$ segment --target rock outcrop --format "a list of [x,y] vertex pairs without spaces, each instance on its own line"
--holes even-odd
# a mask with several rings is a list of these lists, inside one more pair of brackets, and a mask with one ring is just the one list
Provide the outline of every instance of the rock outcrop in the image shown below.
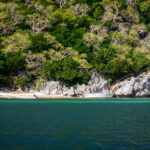
[[41,84],[40,91],[42,94],[49,95],[62,95],[62,87],[59,82],[60,81],[47,81],[49,82],[45,82]]
[[79,96],[85,94],[94,93],[98,93],[102,91],[108,91],[109,89],[109,82],[105,79],[99,74],[96,72],[91,72],[91,79],[88,83],[88,85],[83,84],[81,85],[78,84],[71,87],[66,87],[61,85],[59,81],[50,81],[42,83],[40,90],[40,91],[42,94],[51,95],[55,95],[72,96]]
[[[96,72],[91,72],[91,79],[88,83],[87,85],[83,84],[81,85],[77,84],[73,86],[69,87],[64,86],[58,81],[48,81],[41,84],[40,89],[39,91],[35,91],[32,89],[27,89],[28,93],[34,93],[37,95],[57,96],[81,96],[84,94],[99,93],[103,91],[109,92],[114,94],[114,96],[119,97],[146,97],[150,96],[150,73],[143,73],[135,77],[129,77],[121,81],[119,81],[110,87],[109,82],[99,74]],[[9,92],[12,90],[5,88],[3,89],[0,90],[2,91]]]
[[131,77],[122,81],[119,83],[117,85],[114,91],[113,91],[115,96],[120,97],[131,97],[129,96],[138,97],[145,97],[150,96],[150,73],[144,73],[136,77]]

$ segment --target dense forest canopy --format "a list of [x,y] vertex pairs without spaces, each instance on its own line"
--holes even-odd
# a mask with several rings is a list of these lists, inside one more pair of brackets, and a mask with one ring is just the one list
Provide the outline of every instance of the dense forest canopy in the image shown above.
[[36,85],[47,80],[59,80],[63,84],[70,86],[79,83],[87,83],[90,78],[89,70],[97,71],[111,82],[128,74],[137,74],[144,69],[149,69],[150,63],[150,0],[1,0],[0,3],[0,85],[3,86],[7,85],[17,87]]

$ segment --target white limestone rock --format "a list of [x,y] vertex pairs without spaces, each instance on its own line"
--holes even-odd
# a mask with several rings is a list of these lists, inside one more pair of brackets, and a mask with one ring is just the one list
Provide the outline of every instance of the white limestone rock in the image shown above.
[[63,89],[63,95],[66,96],[74,96],[75,95],[74,88],[72,87],[69,88],[64,86]]
[[82,95],[86,92],[86,88],[87,88],[85,84],[79,85],[78,83],[75,87],[75,94],[78,95]]
[[150,96],[150,73],[144,73],[140,75],[139,76],[130,78],[127,81],[127,79],[118,84],[114,91],[115,95],[119,97],[126,96],[144,97]]
[[61,95],[62,93],[61,87],[59,82],[57,81],[47,81],[49,82],[45,82],[42,84],[40,92],[47,95]]
[[108,91],[109,87],[109,85],[108,81],[103,78],[102,77],[101,75],[96,72],[91,72],[91,79],[88,83],[88,85],[83,84],[81,85],[77,84],[73,86],[69,87],[62,86],[59,81],[49,81],[45,82],[41,85],[40,92],[47,95],[62,95],[69,96],[80,95],[94,93],[101,93],[99,92],[106,90],[104,91]]

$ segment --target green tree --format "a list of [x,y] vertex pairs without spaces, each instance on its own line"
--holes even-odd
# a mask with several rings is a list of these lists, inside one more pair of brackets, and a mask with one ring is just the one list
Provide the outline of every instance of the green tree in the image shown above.
[[31,43],[32,43],[30,47],[28,49],[35,53],[43,52],[44,50],[48,50],[48,49],[50,46],[47,41],[47,40],[42,33],[40,33],[35,35],[34,35],[30,37],[31,39]]
[[66,57],[68,58],[64,58],[64,59],[59,61],[55,61],[52,63],[49,61],[45,62],[43,70],[43,72],[46,78],[50,79],[59,80],[63,82],[66,86],[70,86],[75,84],[77,83],[81,83],[79,84],[83,83],[87,84],[88,81],[90,77],[88,73],[86,71],[82,71],[82,73],[79,68],[79,64],[70,57]]
[[18,52],[8,52],[5,57],[5,62],[7,70],[6,71],[8,75],[17,75],[19,70],[21,70],[25,69],[25,57],[20,54],[22,53]]
[[8,77],[7,79],[6,68],[7,70],[5,63],[4,53],[0,50],[0,84],[5,85],[3,84],[7,83]]

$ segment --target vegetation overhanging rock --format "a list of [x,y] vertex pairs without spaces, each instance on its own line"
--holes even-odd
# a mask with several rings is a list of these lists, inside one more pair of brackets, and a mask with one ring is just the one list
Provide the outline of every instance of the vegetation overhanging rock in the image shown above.
[[41,82],[52,80],[58,81],[67,86],[71,86],[77,84],[87,84],[90,79],[90,75],[89,73],[91,70],[96,71],[107,79],[110,83],[130,73],[137,74],[144,69],[149,70],[150,62],[150,0],[43,0],[1,0],[0,5],[0,87],[8,86],[12,88],[35,87]]

